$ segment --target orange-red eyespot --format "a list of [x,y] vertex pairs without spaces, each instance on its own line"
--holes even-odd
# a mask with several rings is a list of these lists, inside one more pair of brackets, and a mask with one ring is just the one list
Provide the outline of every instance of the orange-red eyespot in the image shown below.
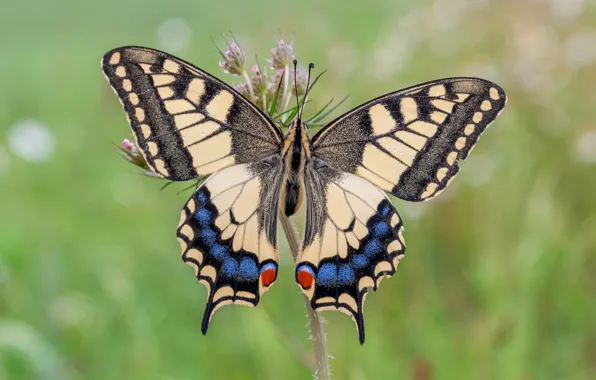
[[296,277],[297,282],[301,285],[303,289],[307,290],[311,288],[314,282],[315,274],[312,268],[306,265],[303,265],[298,268],[297,272]]
[[269,286],[275,281],[277,272],[276,267],[276,265],[272,263],[267,263],[261,268],[260,275],[261,282],[264,287],[268,287]]

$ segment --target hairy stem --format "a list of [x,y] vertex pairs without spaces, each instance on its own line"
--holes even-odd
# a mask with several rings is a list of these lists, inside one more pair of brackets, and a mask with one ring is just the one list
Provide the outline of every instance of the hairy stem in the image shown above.
[[[309,299],[305,295],[306,306],[312,335],[317,372],[316,373],[318,380],[330,380],[330,369],[326,338],[320,314],[312,309]],[[287,239],[293,258],[296,263],[300,247],[300,239],[296,227],[292,221],[284,212],[280,210],[279,217]]]
[[[290,78],[290,68],[289,64],[285,64],[284,81],[284,88],[283,86],[284,91],[283,92],[281,106],[282,104],[282,112],[286,110],[288,106],[291,97]],[[283,118],[284,123],[287,119],[288,115],[287,115],[283,117]]]

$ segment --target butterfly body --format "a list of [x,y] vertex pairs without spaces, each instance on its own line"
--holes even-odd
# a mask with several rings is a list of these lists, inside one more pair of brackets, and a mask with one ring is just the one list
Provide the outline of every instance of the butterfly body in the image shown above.
[[306,162],[311,157],[310,144],[310,139],[307,132],[307,127],[299,118],[296,122],[292,123],[284,140],[282,155],[284,162],[284,183],[281,194],[281,199],[284,206],[284,212],[287,216],[291,216],[297,211],[301,204],[304,196],[304,171]]
[[262,295],[276,280],[278,271],[277,214],[293,215],[304,201],[306,208],[305,232],[295,271],[295,279],[315,310],[339,310],[351,316],[356,323],[360,342],[364,341],[363,303],[369,288],[376,290],[383,279],[392,276],[405,253],[404,226],[387,193],[408,201],[424,201],[438,195],[451,181],[459,170],[458,161],[466,159],[482,133],[504,108],[506,100],[505,92],[492,82],[475,78],[448,78],[417,85],[376,98],[339,117],[310,138],[306,124],[296,119],[285,135],[269,117],[229,86],[207,73],[180,59],[156,50],[139,47],[123,47],[107,52],[102,61],[103,72],[122,103],[139,147],[147,163],[156,174],[171,181],[181,181],[208,176],[183,207],[177,230],[183,260],[194,268],[197,279],[206,286],[208,294],[201,330],[206,333],[212,314],[221,307],[230,304],[257,305]]

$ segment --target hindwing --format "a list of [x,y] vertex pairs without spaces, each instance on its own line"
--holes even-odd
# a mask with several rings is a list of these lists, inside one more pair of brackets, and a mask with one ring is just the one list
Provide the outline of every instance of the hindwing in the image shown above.
[[307,215],[305,236],[296,269],[296,280],[310,301],[313,310],[339,310],[351,316],[357,325],[360,342],[364,342],[363,306],[365,295],[370,287],[376,290],[383,277],[393,275],[399,262],[405,253],[405,243],[403,237],[403,224],[394,207],[384,192],[368,181],[353,174],[338,171],[315,159],[307,165],[305,175],[305,185],[307,204]]
[[382,189],[404,200],[413,201],[427,200],[439,194],[450,182],[459,170],[457,161],[466,158],[487,126],[496,118],[506,104],[505,92],[495,84],[485,80],[473,78],[450,78],[430,82],[382,96],[358,107],[335,120],[313,137],[313,155],[338,170],[358,175],[370,181]]
[[190,179],[209,174],[234,164],[250,163],[279,152],[282,135],[280,130],[255,106],[245,99],[232,88],[209,74],[180,59],[160,51],[138,47],[123,47],[107,52],[102,61],[102,69],[108,81],[121,100],[138,144],[148,164],[156,174],[173,181]]
[[262,294],[276,279],[278,266],[277,229],[277,214],[280,188],[282,180],[282,166],[279,157],[275,156],[265,161],[252,164],[235,165],[212,174],[197,190],[188,201],[182,212],[177,234],[182,250],[182,259],[194,268],[198,279],[206,286],[208,291],[207,302],[202,324],[202,333],[206,333],[211,316],[219,307],[233,303],[256,306]]

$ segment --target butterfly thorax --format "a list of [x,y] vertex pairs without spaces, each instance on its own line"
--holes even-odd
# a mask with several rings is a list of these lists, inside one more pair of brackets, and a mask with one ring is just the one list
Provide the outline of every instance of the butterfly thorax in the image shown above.
[[303,182],[303,175],[306,162],[311,157],[310,140],[307,130],[307,126],[299,119],[291,125],[287,134],[284,140],[282,155],[284,162],[284,181],[281,193],[281,200],[286,215],[293,215],[299,208],[304,195]]

